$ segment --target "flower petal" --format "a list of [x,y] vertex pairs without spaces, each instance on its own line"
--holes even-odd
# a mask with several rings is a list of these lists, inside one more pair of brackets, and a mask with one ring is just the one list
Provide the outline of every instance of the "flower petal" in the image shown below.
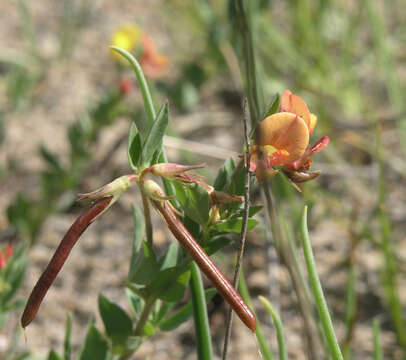
[[299,96],[294,94],[289,90],[285,90],[282,96],[280,108],[282,112],[290,112],[298,115],[303,118],[309,129],[310,134],[313,130],[312,126],[311,115],[309,109],[306,103]]
[[265,146],[269,145],[278,150],[285,150],[289,155],[282,162],[287,163],[292,162],[298,159],[304,154],[309,142],[309,132],[308,127],[302,118],[293,113],[283,112],[274,114],[266,118],[260,123],[255,132],[255,144],[261,146]]

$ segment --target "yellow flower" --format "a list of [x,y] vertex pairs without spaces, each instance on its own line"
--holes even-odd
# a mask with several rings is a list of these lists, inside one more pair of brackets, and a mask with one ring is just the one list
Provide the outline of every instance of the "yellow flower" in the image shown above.
[[[142,31],[137,25],[133,24],[126,24],[117,29],[114,33],[112,37],[111,44],[117,46],[130,52],[134,50],[140,43],[142,35]],[[113,58],[121,62],[124,58],[116,52],[111,50],[110,53]]]

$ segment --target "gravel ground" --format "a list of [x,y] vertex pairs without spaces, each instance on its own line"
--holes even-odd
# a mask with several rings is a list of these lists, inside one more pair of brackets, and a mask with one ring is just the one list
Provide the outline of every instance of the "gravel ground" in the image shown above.
[[[176,57],[157,0],[143,1],[91,1],[91,14],[86,25],[81,31],[71,57],[59,62],[50,61],[58,50],[57,32],[63,6],[50,0],[28,3],[33,19],[39,51],[49,65],[42,79],[34,90],[35,102],[27,110],[7,113],[5,141],[1,144],[0,158],[2,163],[13,161],[17,166],[0,184],[0,232],[7,233],[8,226],[5,210],[18,192],[23,190],[34,196],[38,196],[39,172],[43,165],[37,154],[38,145],[43,144],[63,157],[68,148],[65,129],[90,102],[97,98],[103,88],[115,81],[114,68],[106,50],[112,31],[121,24],[135,20],[148,29],[162,51]],[[89,229],[76,247],[43,304],[38,317],[27,330],[27,348],[37,354],[44,354],[51,347],[61,349],[67,310],[73,313],[73,340],[77,347],[82,343],[89,319],[97,313],[97,296],[99,292],[129,309],[122,285],[127,273],[130,243],[132,234],[131,204],[138,195],[133,190]],[[333,313],[343,318],[345,294],[346,273],[340,265],[349,253],[352,223],[342,215],[356,202],[361,218],[369,213],[376,194],[354,179],[352,192],[346,195],[343,204],[319,204],[313,211],[316,227],[310,232],[320,275]],[[249,247],[246,260],[246,275],[253,295],[270,295],[274,304],[279,305],[287,337],[290,359],[303,359],[303,325],[296,306],[296,300],[288,274],[278,263],[268,263],[266,253],[272,257],[272,251],[255,232],[249,235]],[[387,359],[400,359],[389,320],[384,313],[377,272],[383,260],[369,242],[363,241],[356,250],[359,275],[357,290],[360,300],[359,319],[352,335],[354,347],[354,360],[372,358],[372,317],[379,314],[383,329],[382,337]],[[188,140],[193,140],[222,149],[238,152],[241,147],[241,127],[239,115],[233,112],[214,96],[207,95],[191,114],[175,116],[172,122],[180,133],[188,134]],[[75,218],[76,213],[51,215],[43,225],[38,242],[30,252],[31,263],[19,297],[25,298],[48,261],[59,241]],[[196,359],[193,324],[189,321],[172,333],[160,333],[140,347],[137,358],[164,359]],[[21,35],[21,23],[15,2],[3,2],[0,14],[0,46],[23,54],[27,47]],[[85,192],[109,181],[113,173],[124,173],[128,171],[125,143],[115,153],[107,165],[84,181]],[[256,341],[240,321],[236,320],[234,324],[231,359],[259,359]],[[210,319],[215,349],[218,355],[221,351],[226,310],[224,304],[215,309]],[[389,208],[399,226],[397,232],[403,231],[405,189],[400,187],[389,199]],[[120,119],[103,134],[97,149],[108,148],[128,127],[128,119]],[[155,216],[155,242],[163,249],[174,240],[161,225],[161,220]],[[266,337],[275,345],[275,334],[266,315],[259,309],[259,319],[263,320]],[[226,249],[225,255],[216,257],[231,279],[232,269],[226,265],[234,249]],[[222,160],[198,155],[199,162],[206,161],[215,168],[221,165]],[[341,185],[327,172],[323,181],[332,189]],[[1,81],[0,96],[0,107],[6,107],[5,87]],[[401,236],[399,246],[400,256],[406,256],[406,238]],[[168,147],[168,154],[171,160],[179,159],[179,152]],[[336,327],[340,338],[344,337],[344,324],[337,321]],[[96,150],[95,161],[103,158],[103,151]],[[139,94],[133,93],[130,100],[139,102]],[[101,319],[96,314],[96,324],[102,329]],[[9,321],[11,325],[17,321],[18,314]],[[3,340],[8,338],[2,333],[0,348]],[[332,216],[324,216],[327,210]]]

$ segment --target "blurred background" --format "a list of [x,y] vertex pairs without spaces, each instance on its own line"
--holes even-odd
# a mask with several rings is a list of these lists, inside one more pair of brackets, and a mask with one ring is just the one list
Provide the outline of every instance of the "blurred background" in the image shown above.
[[[168,98],[171,112],[169,131],[164,141],[170,162],[207,163],[206,178],[209,184],[228,157],[237,159],[243,148],[242,111],[244,68],[239,51],[240,47],[227,1],[203,0],[152,0],[148,1],[72,0],[31,2],[26,0],[1,0],[0,21],[0,248],[5,259],[0,282],[0,358],[15,359],[21,356],[45,358],[51,348],[61,349],[67,311],[73,312],[73,340],[76,346],[82,345],[89,319],[97,314],[97,294],[101,291],[128,309],[122,289],[127,273],[129,245],[132,232],[131,204],[138,195],[134,192],[125,195],[102,222],[97,222],[74,250],[61,275],[48,295],[38,318],[27,330],[27,344],[23,341],[18,323],[24,301],[59,241],[80,210],[75,201],[77,193],[90,191],[129,171],[127,156],[127,142],[129,127],[133,118],[145,116],[139,89],[131,69],[109,51],[110,44],[126,47],[139,58],[152,89],[156,107]],[[260,92],[259,102],[265,113],[275,95],[288,89],[302,97],[319,120],[311,142],[326,134],[331,141],[327,149],[315,157],[313,168],[323,170],[319,179],[303,185],[301,194],[276,178],[271,181],[288,234],[296,240],[301,209],[305,203],[311,207],[310,233],[319,271],[341,343],[354,359],[372,358],[373,343],[372,320],[380,320],[384,359],[402,359],[406,348],[406,329],[404,316],[406,255],[405,219],[406,135],[406,14],[404,0],[366,0],[358,2],[343,0],[249,1],[249,8]],[[278,306],[285,328],[289,353],[292,359],[304,359],[303,328],[290,278],[275,256],[265,223],[247,237],[249,242],[245,263],[245,274],[252,296],[266,295]],[[139,349],[139,358],[164,359],[195,359],[192,325],[189,320],[173,333],[159,333]],[[231,359],[257,359],[256,343],[236,321]],[[209,305],[211,326],[217,354],[221,348],[226,310],[220,299]],[[231,277],[234,246],[215,256],[221,267]],[[170,240],[159,218],[155,218],[157,244],[165,250]],[[7,271],[7,249],[19,258],[11,275]],[[265,333],[269,339],[276,337],[272,328],[265,320]],[[260,191],[253,189],[253,203],[262,204]]]

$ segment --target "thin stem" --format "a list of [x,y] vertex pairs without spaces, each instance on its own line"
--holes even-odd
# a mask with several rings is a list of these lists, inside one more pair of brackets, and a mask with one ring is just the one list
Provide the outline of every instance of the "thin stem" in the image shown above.
[[137,336],[142,336],[143,334],[143,330],[148,320],[150,314],[152,310],[156,299],[153,297],[149,297],[151,298],[146,299],[143,311],[142,312],[138,322],[135,330],[134,333]]
[[144,103],[146,112],[151,125],[154,122],[156,115],[148,85],[142,70],[141,66],[137,60],[133,57],[131,53],[117,46],[112,45],[114,46],[110,46],[111,49],[117,52],[128,60],[132,67],[136,75],[140,88]]
[[[144,103],[145,108],[150,126],[154,123],[156,116],[155,108],[152,101],[152,97],[148,85],[141,67],[139,63],[132,54],[125,50],[119,47],[115,46],[110,46],[111,49],[117,52],[128,60],[132,67],[136,75],[140,88]],[[169,196],[175,195],[176,193],[173,185],[168,179],[163,179],[164,186],[166,191]],[[159,162],[167,162],[166,154],[163,146],[161,153],[159,157]],[[177,205],[176,201],[173,202]]]
[[251,124],[253,128],[258,120],[260,107],[259,104],[258,88],[254,50],[252,33],[250,27],[248,15],[244,7],[244,0],[235,0],[233,4],[236,16],[235,19],[237,30],[239,31],[242,42],[245,69],[246,85],[251,118]]
[[[273,360],[274,358],[270,348],[267,343],[264,335],[261,328],[260,322],[258,322],[255,333],[260,349],[262,357],[266,360]],[[238,289],[242,297],[249,307],[253,308],[251,299],[246,283],[244,275],[242,270],[240,274],[240,278],[239,285]]]
[[279,358],[281,360],[287,360],[288,356],[285,341],[285,336],[283,327],[282,322],[279,315],[275,310],[269,301],[264,297],[259,295],[259,299],[262,303],[271,317],[275,327],[277,335]]
[[147,241],[149,245],[152,245],[153,239],[153,229],[151,219],[151,215],[150,208],[147,196],[145,195],[143,191],[141,191],[142,200],[143,204],[144,214],[146,234]]
[[[267,211],[271,233],[278,254],[289,273],[292,280],[293,286],[298,300],[299,308],[303,319],[309,354],[309,358],[314,359],[321,359],[320,350],[322,346],[319,338],[321,338],[314,315],[314,311],[310,296],[310,292],[305,281],[299,264],[293,248],[290,243],[283,234],[281,227],[281,220],[278,215],[272,192],[268,183],[264,182],[262,185]],[[316,332],[320,336],[313,336]]]
[[376,360],[383,360],[383,355],[381,341],[379,320],[375,318],[373,321],[373,333],[374,351],[374,355],[373,359]]
[[[244,204],[244,211],[242,220],[242,224],[238,254],[238,256],[234,276],[233,282],[234,288],[238,288],[238,284],[240,273],[246,242],[247,227],[249,214],[250,190],[250,174],[249,170],[250,166],[250,145],[248,133],[248,122],[247,103],[247,99],[244,100],[243,109],[244,114],[243,118],[245,145],[245,156],[246,160],[245,173]],[[233,314],[232,309],[233,308],[229,307],[224,343],[223,350],[223,360],[227,359],[228,346],[230,339],[232,324],[232,320]]]
[[205,294],[201,274],[199,268],[195,262],[191,262],[189,266],[191,273],[190,285],[192,298],[193,309],[196,341],[197,342],[198,360],[212,360],[213,355],[210,331]]
[[311,284],[317,307],[330,352],[333,360],[344,360],[335,334],[332,322],[319,278],[309,238],[307,224],[307,206],[305,206],[302,217],[301,232],[303,250]]

